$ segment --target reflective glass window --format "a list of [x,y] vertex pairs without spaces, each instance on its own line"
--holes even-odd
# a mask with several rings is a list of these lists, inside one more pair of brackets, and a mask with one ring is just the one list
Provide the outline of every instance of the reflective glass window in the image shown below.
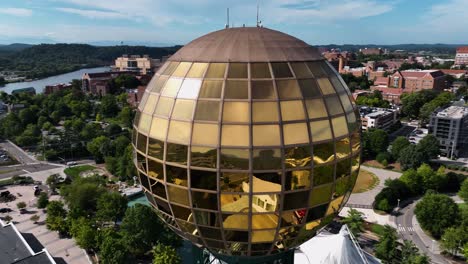
[[303,79],[298,81],[302,94],[304,98],[313,98],[320,97],[322,96],[318,86],[315,80],[313,79]]
[[309,117],[309,119],[316,119],[326,117],[328,116],[327,110],[323,101],[323,99],[319,98],[321,99],[314,99],[306,100],[305,102],[307,110]]
[[[322,205],[309,209],[306,220],[307,222],[319,219],[324,217],[327,209],[328,208],[328,204],[323,204],[325,205]],[[317,226],[318,223],[314,223],[313,227]]]
[[351,172],[350,170],[351,166],[351,159],[348,158],[337,162],[336,169],[336,179],[344,177],[349,176]]
[[166,165],[166,181],[167,183],[171,183],[173,184],[187,187],[188,185],[187,169]]
[[278,91],[279,97],[281,99],[293,99],[302,98],[302,97],[299,86],[297,80],[277,80],[276,83]]
[[179,65],[179,62],[170,62],[168,66],[166,68],[163,73],[163,75],[172,75],[172,73],[176,70],[178,65]]
[[[224,192],[244,192],[243,187],[245,184],[249,185],[249,175],[250,174],[246,173],[223,172],[220,176],[220,189]],[[247,169],[248,167],[248,159],[247,161]],[[247,160],[248,158],[248,151],[247,153]]]
[[[212,148],[202,147],[192,146],[191,151],[191,166],[197,167],[212,168],[216,168],[217,158],[217,149]],[[207,174],[210,172],[206,172]],[[199,171],[194,171],[197,172]]]
[[178,98],[191,99],[195,99],[199,96],[198,95],[201,85],[201,80],[193,79],[185,79],[182,85],[178,95]]
[[351,141],[352,151],[355,152],[359,151],[360,149],[360,132],[356,131],[351,136]]
[[332,121],[333,128],[334,134],[334,136],[337,137],[343,136],[348,134],[348,129],[346,120],[345,116],[339,116],[341,117],[333,118]]
[[150,115],[152,115],[158,99],[158,96],[151,94],[148,98],[147,102],[145,104],[143,111],[144,112]]
[[167,146],[166,157],[166,161],[170,162],[174,162],[182,164],[187,164],[188,147],[184,145],[175,144],[171,143],[168,143]]
[[[249,228],[249,218],[247,214],[223,214],[223,228],[226,229],[235,229],[248,230]],[[247,231],[241,232],[243,231],[225,231],[225,234],[226,240],[231,241],[236,241],[247,242],[248,240],[249,234]]]
[[285,160],[286,168],[306,167],[311,165],[311,150],[309,146],[308,145],[306,146],[300,146],[296,147],[288,148],[285,149]]
[[330,127],[330,123],[329,120],[320,120],[322,121],[318,121],[310,122],[310,127],[311,131],[312,139],[315,142],[325,140],[332,139],[332,135]]
[[206,63],[193,63],[193,64],[188,73],[186,77],[189,78],[202,78],[208,66],[208,64]]
[[227,78],[240,78],[247,79],[248,77],[248,70],[247,66],[249,66],[245,63],[230,63],[229,65],[228,74]]
[[182,84],[182,79],[176,78],[170,78],[166,83],[163,89],[161,94],[164,96],[172,97],[176,97],[177,94]]
[[351,191],[350,181],[350,177],[349,176],[347,177],[342,177],[336,180],[335,185],[335,191],[334,195],[335,197],[344,195],[349,191],[347,190]]
[[354,131],[358,129],[359,127],[359,122],[357,122],[356,118],[356,114],[353,112],[351,112],[347,114],[348,129],[350,131]]
[[151,159],[148,159],[148,176],[149,176],[156,179],[163,180],[164,180],[163,167],[164,166],[160,163]]
[[149,140],[148,151],[148,155],[155,158],[162,160],[164,156],[164,142],[150,137]]
[[277,102],[254,102],[252,106],[252,114],[253,122],[274,122],[279,120],[278,106]]
[[304,120],[305,118],[305,114],[303,105],[302,101],[298,100],[294,100],[296,101],[280,101],[282,118],[283,121]]
[[303,208],[307,208],[308,206],[309,195],[309,191],[298,191],[300,192],[286,193],[284,196],[283,206],[283,210],[289,210]]
[[272,68],[273,72],[275,78],[289,78],[293,77],[293,76],[287,63],[271,63]]
[[326,143],[319,144],[313,146],[314,164],[320,165],[321,164],[330,162],[334,160],[335,155],[334,146],[333,142],[328,142]]
[[221,94],[223,83],[223,81],[219,80],[205,80],[202,85],[200,91],[199,98],[221,98]]
[[249,122],[250,118],[249,105],[249,103],[245,102],[226,102],[224,103],[223,112],[223,122],[245,122],[243,123]]
[[159,93],[163,87],[166,82],[168,78],[169,77],[163,76],[159,76],[156,80],[154,84],[151,84],[151,91],[157,93]]
[[329,202],[331,200],[331,196],[333,187],[332,185],[322,185],[324,186],[317,187],[312,189],[312,191],[309,204],[311,208],[317,205]]
[[321,66],[321,62],[308,62],[307,65],[314,76],[316,78],[318,78],[326,76],[326,74],[322,68]]
[[[194,217],[197,223],[197,225],[202,225],[206,226],[219,227],[220,225],[220,218],[218,214],[217,213],[202,211],[194,209]],[[192,200],[194,195],[196,195],[193,191],[192,194]],[[194,204],[195,209],[196,208],[196,204]],[[203,194],[205,193],[200,193]],[[217,207],[217,202],[216,205]]]
[[285,186],[285,190],[287,191],[292,190],[309,189],[311,185],[310,180],[311,182],[310,175],[310,170],[298,170],[294,171],[289,171],[285,172],[286,177]]
[[[281,172],[270,172],[266,173],[262,172],[263,173],[256,172],[252,177],[252,181],[253,193],[277,193],[281,192],[282,186],[282,176]],[[271,208],[271,206],[264,206],[264,210],[268,211],[276,211],[277,208],[273,210]],[[279,200],[275,197],[271,197],[270,200],[273,199],[279,204]],[[276,207],[276,205],[273,206]]]
[[332,76],[330,79],[330,80],[335,88],[336,92],[339,93],[346,92],[346,90],[345,88],[339,79],[339,77],[337,76]]
[[226,83],[224,93],[224,98],[227,99],[248,99],[248,83],[247,81],[233,80],[227,80]]
[[187,120],[191,120],[193,115],[194,105],[195,107],[195,101],[191,100],[183,100],[177,99],[175,105],[174,104],[174,109],[171,116],[172,119]]
[[279,149],[254,149],[253,154],[253,169],[256,170],[264,170],[277,169],[281,169],[281,150]]
[[167,140],[171,142],[175,142],[184,144],[188,144],[190,137],[190,131],[191,127],[190,123],[186,122],[175,121],[171,121],[170,124],[168,136]]
[[226,146],[249,146],[249,126],[239,125],[223,125],[222,128],[222,134],[221,145]]
[[190,206],[189,199],[188,190],[184,188],[180,188],[172,185],[168,185],[167,188],[168,188],[169,200],[172,204],[172,202],[180,204],[188,207]]
[[195,119],[195,120],[204,121],[217,121],[219,118],[219,111],[220,103],[217,101],[198,101],[196,110]]
[[165,140],[169,123],[169,121],[165,119],[157,118],[153,118],[150,133],[150,137],[157,138],[155,139]]
[[349,138],[345,138],[336,142],[336,152],[337,158],[342,158],[346,157],[351,154],[350,145],[350,140]]
[[345,112],[349,112],[353,111],[353,107],[352,105],[349,96],[345,93],[343,93],[339,95],[341,102],[345,110]]
[[252,81],[251,92],[252,90],[252,99],[275,99],[276,95],[273,86],[273,82],[271,81]]
[[139,133],[138,136],[137,149],[144,153],[146,153],[147,137],[144,135]]
[[174,103],[174,99],[169,98],[165,97],[161,97],[156,108],[155,114],[158,115],[166,117],[168,117],[171,111],[173,103]]
[[342,196],[338,198],[331,201],[327,210],[326,215],[328,215],[332,214],[337,213],[340,208],[343,201],[345,197],[346,196]]
[[238,194],[222,194],[220,195],[221,207],[221,211],[224,212],[248,212],[249,210],[249,197],[248,195]]
[[[271,229],[269,230],[260,230],[252,231],[252,238],[251,242],[253,243],[264,242],[271,242],[275,240],[276,230],[277,229]],[[261,256],[265,255],[266,252],[260,251],[262,252],[252,252],[252,255],[256,255]],[[259,248],[269,250],[271,246],[272,245],[268,244],[270,246],[264,245],[266,246]],[[252,247],[256,246],[259,244],[253,244]]]
[[247,149],[228,149],[222,148],[221,151],[221,155],[220,162],[221,168],[226,169],[238,169],[245,170],[249,169],[249,150]]
[[333,94],[335,94],[335,91],[329,79],[327,78],[321,78],[317,79],[318,84],[321,90],[324,95]]
[[280,134],[280,129],[278,125],[254,125],[253,128],[253,145],[256,146],[274,146],[281,145]]
[[271,78],[271,75],[268,63],[251,63],[250,67],[251,69],[251,78],[254,79]]
[[325,98],[326,103],[329,113],[331,116],[339,114],[343,114],[343,109],[340,102],[339,98],[336,96],[333,96]]
[[304,62],[299,62],[295,63],[291,63],[291,66],[296,76],[296,78],[311,78],[313,77],[312,74],[307,66]]
[[258,230],[259,229],[269,229],[276,228],[278,224],[278,216],[274,214],[253,214],[252,217],[252,229]]
[[293,124],[287,124],[283,125],[283,130],[284,144],[287,145],[298,144],[309,143],[309,135],[306,123],[297,123]]
[[195,123],[193,128],[192,143],[192,144],[197,145],[210,145],[214,146],[218,145],[219,126],[216,124],[207,124]]
[[328,165],[322,166],[314,166],[313,171],[313,186],[317,186],[330,183],[333,182],[334,178],[334,167],[333,163]]
[[158,197],[155,197],[155,201],[158,207],[158,209],[166,213],[166,214],[170,214],[170,215],[172,214],[170,209],[169,204],[162,200],[157,198]]
[[192,63],[186,62],[181,62],[173,73],[172,76],[181,77],[185,77],[185,76],[190,68],[190,67]]
[[208,68],[208,70],[205,76],[205,78],[224,78],[225,75],[226,65],[225,63],[211,63]]
[[221,239],[222,237],[222,233],[221,235],[220,229],[206,227],[200,226],[198,228],[201,233],[202,236],[206,238],[217,239]]
[[[153,181],[155,182],[151,184],[151,189],[153,194],[156,195],[165,199],[167,199],[167,195],[166,192],[165,187],[162,183],[158,181]],[[155,200],[157,199],[156,197]]]
[[149,132],[152,120],[152,116],[151,116],[147,114],[142,113],[140,117],[139,124],[139,130],[142,132],[148,133]]

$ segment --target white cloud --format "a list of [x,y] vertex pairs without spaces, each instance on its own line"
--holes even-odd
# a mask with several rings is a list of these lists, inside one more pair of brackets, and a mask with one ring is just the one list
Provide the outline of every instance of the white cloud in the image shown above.
[[112,19],[125,18],[127,17],[123,14],[116,12],[109,11],[89,10],[85,9],[67,8],[57,8],[55,9],[62,12],[74,14],[93,19]]
[[1,14],[17,16],[22,17],[28,17],[32,15],[32,10],[23,8],[0,8],[0,12]]

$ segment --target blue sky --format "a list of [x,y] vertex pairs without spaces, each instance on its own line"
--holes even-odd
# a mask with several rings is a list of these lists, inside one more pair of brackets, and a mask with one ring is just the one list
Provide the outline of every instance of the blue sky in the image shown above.
[[[226,21],[226,7],[231,8],[231,21],[236,26],[254,26],[256,18],[256,0],[250,0],[77,0],[0,0],[0,43],[24,42],[29,43],[52,43],[56,42],[83,43],[122,42],[132,44],[136,43],[149,44],[184,44],[197,37],[212,31],[223,28]],[[388,44],[411,43],[443,43],[464,44],[468,43],[468,0],[260,0],[261,9],[260,14],[264,26],[286,32],[312,44]]]

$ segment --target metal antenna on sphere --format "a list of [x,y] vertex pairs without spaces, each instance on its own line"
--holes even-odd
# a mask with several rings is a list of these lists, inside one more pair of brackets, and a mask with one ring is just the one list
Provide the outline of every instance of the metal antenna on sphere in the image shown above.
[[229,8],[227,8],[227,22],[225,26],[226,29],[230,27],[229,25],[230,21],[230,17]]

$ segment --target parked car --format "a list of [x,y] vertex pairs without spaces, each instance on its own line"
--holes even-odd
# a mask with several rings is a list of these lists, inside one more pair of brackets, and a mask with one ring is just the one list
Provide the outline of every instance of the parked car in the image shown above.
[[0,213],[8,213],[12,211],[12,209],[8,208],[0,208]]

